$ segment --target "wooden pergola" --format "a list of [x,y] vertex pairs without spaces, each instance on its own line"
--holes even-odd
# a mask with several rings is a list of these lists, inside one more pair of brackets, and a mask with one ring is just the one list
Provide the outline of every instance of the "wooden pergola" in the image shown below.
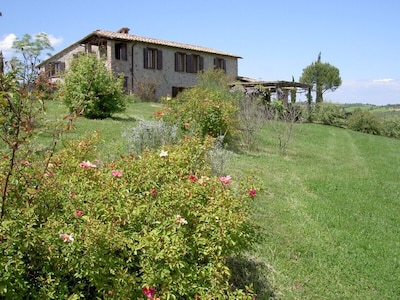
[[245,77],[237,77],[237,81],[230,86],[236,87],[238,86],[243,87],[246,91],[246,93],[254,91],[261,91],[266,92],[269,99],[265,99],[268,101],[273,93],[277,94],[277,98],[288,104],[288,98],[289,94],[293,91],[298,92],[311,93],[312,85],[293,81],[262,81],[249,78]]

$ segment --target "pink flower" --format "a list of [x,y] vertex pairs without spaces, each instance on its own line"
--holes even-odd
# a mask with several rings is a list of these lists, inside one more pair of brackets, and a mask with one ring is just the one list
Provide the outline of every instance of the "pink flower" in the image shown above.
[[190,128],[189,127],[189,123],[184,123],[185,130],[186,129]]
[[75,214],[77,214],[75,215],[79,217],[82,216],[84,214],[83,211],[79,210],[76,210]]
[[189,174],[189,178],[192,182],[196,182],[198,179],[196,176],[191,174],[190,176]]
[[122,178],[123,172],[122,170],[112,170],[111,175],[112,173],[112,176],[120,178],[121,176]]
[[82,168],[97,168],[97,166],[89,161],[84,161],[82,162],[78,165]]
[[233,181],[232,180],[231,176],[227,175],[228,176],[223,176],[218,179],[224,184],[229,184]]
[[251,197],[255,197],[256,195],[256,190],[254,189],[250,189],[249,192],[249,196]]
[[26,160],[22,160],[21,163],[22,164],[26,166],[28,166],[32,165],[32,163]]
[[151,287],[143,287],[142,289],[142,293],[149,299],[153,299],[153,298],[155,294],[155,289]]
[[151,191],[151,195],[156,195],[157,193],[157,191],[154,187]]
[[71,198],[75,198],[76,197],[76,193],[75,192],[71,192],[69,196]]

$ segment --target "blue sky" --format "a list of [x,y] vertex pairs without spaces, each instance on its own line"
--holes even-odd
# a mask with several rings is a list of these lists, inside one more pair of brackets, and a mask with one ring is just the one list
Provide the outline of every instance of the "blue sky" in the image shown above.
[[130,33],[143,36],[203,46],[233,53],[244,57],[239,62],[239,75],[265,80],[291,80],[293,75],[297,81],[305,68],[317,59],[318,53],[322,52],[322,60],[339,68],[343,84],[336,92],[324,94],[325,100],[341,103],[400,104],[400,1],[396,0],[326,0],[288,0],[284,1],[254,0],[241,1],[231,0],[212,0],[194,1],[182,0],[124,1],[84,0],[52,1],[41,0],[31,1],[0,1],[0,48],[7,57],[11,56],[10,45],[14,37],[21,37],[26,33],[33,35],[40,32],[45,32],[50,36],[56,52],[61,50],[97,29],[116,30],[122,27],[130,27]]

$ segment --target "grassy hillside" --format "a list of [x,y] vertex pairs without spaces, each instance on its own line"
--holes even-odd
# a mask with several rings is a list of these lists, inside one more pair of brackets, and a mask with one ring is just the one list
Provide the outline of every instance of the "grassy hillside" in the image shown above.
[[400,141],[321,125],[303,124],[298,126],[287,156],[280,156],[272,146],[274,133],[266,127],[260,136],[262,149],[258,154],[237,155],[232,165],[232,171],[248,168],[254,168],[262,178],[265,191],[263,197],[258,197],[254,207],[254,216],[264,232],[265,240],[259,242],[255,255],[255,259],[264,263],[265,279],[272,288],[276,297],[286,299],[394,299],[400,295],[400,218],[400,193],[398,189],[398,183],[400,179]]
[[[400,140],[368,135],[333,127],[310,124],[297,125],[286,156],[278,155],[276,135],[273,128],[266,126],[259,136],[259,151],[252,153],[233,153],[228,170],[232,176],[238,176],[248,170],[253,170],[261,178],[263,189],[255,199],[253,216],[260,227],[264,237],[256,246],[255,252],[250,254],[246,267],[255,266],[249,276],[257,279],[255,286],[260,292],[258,299],[267,299],[271,297],[286,299],[397,299],[400,294],[400,192],[398,188],[400,177]],[[120,135],[127,127],[134,126],[136,120],[150,117],[159,104],[139,103],[130,106],[127,112],[110,119],[96,121],[81,119],[76,123],[76,132],[67,134],[67,139],[90,131],[101,130],[104,141],[99,150],[101,156],[110,158],[124,151],[127,142]],[[49,110],[49,117],[54,116],[63,109],[54,102]]]

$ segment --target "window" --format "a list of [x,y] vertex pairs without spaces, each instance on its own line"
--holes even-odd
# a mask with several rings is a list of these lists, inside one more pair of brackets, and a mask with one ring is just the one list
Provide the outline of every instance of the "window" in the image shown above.
[[127,44],[125,43],[116,43],[115,46],[115,58],[118,60],[127,60]]
[[185,90],[187,88],[183,87],[179,87],[173,86],[172,89],[172,97],[176,97],[178,94],[179,93]]
[[225,59],[219,58],[214,58],[214,68],[217,69],[221,69],[225,71],[226,73],[226,64]]
[[202,56],[192,54],[186,56],[186,72],[189,73],[196,73],[203,70],[204,68],[204,60]]
[[175,71],[178,72],[184,72],[185,70],[185,60],[186,54],[184,53],[176,52],[175,55]]
[[147,69],[153,69],[162,70],[162,51],[157,49],[151,48],[144,48],[144,68]]
[[52,77],[60,75],[60,74],[64,69],[65,71],[65,63],[63,62],[52,62],[48,64],[47,69],[47,73],[49,77]]

